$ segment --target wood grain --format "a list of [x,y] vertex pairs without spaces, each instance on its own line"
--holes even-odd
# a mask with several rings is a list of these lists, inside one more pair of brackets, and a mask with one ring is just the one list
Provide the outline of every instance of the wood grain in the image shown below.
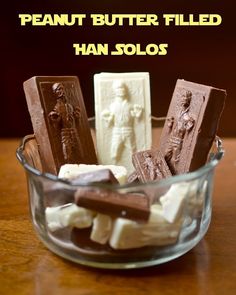
[[117,271],[93,269],[84,267],[64,260],[49,251],[38,238],[32,226],[29,215],[25,175],[23,169],[17,161],[14,153],[20,141],[16,139],[0,139],[0,261],[0,293],[5,295],[12,294],[22,295],[35,294],[51,294],[102,295],[136,295],[143,294],[154,295],[205,294],[211,295],[220,294],[236,294],[236,218],[236,139],[223,139],[226,152],[224,159],[216,169],[215,183],[213,201],[213,218],[209,229],[204,239],[192,250],[183,256],[171,262],[159,266],[135,270]]

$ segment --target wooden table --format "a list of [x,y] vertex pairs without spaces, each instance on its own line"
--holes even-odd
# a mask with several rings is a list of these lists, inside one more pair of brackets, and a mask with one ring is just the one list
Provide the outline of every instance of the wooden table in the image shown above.
[[0,203],[0,294],[8,295],[35,294],[50,294],[62,295],[79,294],[88,295],[92,294],[115,295],[163,294],[161,295],[196,294],[236,294],[236,176],[236,139],[225,139],[224,144],[226,151],[224,158],[216,170],[215,184],[213,202],[213,218],[208,232],[203,240],[192,250],[183,256],[171,262],[161,265],[144,269],[120,271],[102,270],[88,268],[66,261],[52,253],[39,241],[32,227],[29,215],[25,175],[23,169],[16,160],[15,153],[19,140],[15,139],[1,140],[0,141],[0,186],[1,190]]

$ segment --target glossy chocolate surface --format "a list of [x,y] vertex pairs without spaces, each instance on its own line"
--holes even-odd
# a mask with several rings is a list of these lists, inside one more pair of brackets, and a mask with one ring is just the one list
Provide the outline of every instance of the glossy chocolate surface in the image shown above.
[[146,195],[142,194],[130,193],[121,193],[114,191],[96,188],[79,188],[75,194],[75,203],[79,206],[99,212],[105,214],[110,215],[114,217],[121,217],[139,221],[147,221],[150,215],[149,200]]
[[75,163],[96,164],[97,160],[89,126],[86,111],[78,78],[74,76],[38,76],[30,79],[24,82],[24,89],[28,107],[30,114],[32,123],[42,162],[43,171],[46,172],[57,174],[61,165],[68,163]]
[[134,167],[135,167],[138,179],[142,182],[161,180],[161,179],[169,177],[172,175],[164,158],[159,150],[147,150],[145,151],[137,152],[133,154],[132,159]]
[[221,114],[223,110],[226,96],[226,91],[212,87],[182,80],[177,80],[165,123],[160,140],[160,149],[173,175],[180,174],[196,170],[206,163],[207,157],[213,141],[216,135]]
[[110,169],[102,169],[100,170],[99,170],[83,173],[79,175],[70,182],[74,185],[75,185],[95,183],[100,183],[115,184],[119,184],[118,180],[116,179],[114,175]]

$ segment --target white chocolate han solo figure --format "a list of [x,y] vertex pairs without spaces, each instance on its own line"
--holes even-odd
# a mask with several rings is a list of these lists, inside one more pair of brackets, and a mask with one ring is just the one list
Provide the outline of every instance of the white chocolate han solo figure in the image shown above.
[[125,166],[130,174],[134,169],[132,162],[132,156],[133,152],[150,148],[151,144],[150,100],[149,77],[148,73],[103,73],[95,75],[95,97],[96,119],[96,132],[98,156],[100,164],[111,164]]
[[125,83],[121,80],[115,80],[113,83],[113,88],[115,96],[114,101],[110,104],[109,109],[103,110],[102,115],[103,119],[106,121],[108,126],[112,126],[111,158],[116,161],[121,153],[123,147],[127,147],[130,151],[132,153],[136,151],[136,143],[135,136],[133,128],[133,123],[134,118],[140,118],[142,113],[142,107],[138,104],[133,105],[129,102],[128,97],[127,87]]

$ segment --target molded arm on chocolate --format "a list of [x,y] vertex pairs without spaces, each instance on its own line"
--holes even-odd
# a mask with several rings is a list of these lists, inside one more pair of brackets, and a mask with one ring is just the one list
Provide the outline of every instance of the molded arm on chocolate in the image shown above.
[[134,104],[134,105],[131,111],[131,116],[136,118],[140,118],[142,114],[143,110],[142,106],[138,105],[139,104]]
[[108,110],[108,109],[104,109],[106,110],[103,110],[101,114],[102,118],[106,123],[107,126],[111,126],[113,124],[114,116],[111,111]]

